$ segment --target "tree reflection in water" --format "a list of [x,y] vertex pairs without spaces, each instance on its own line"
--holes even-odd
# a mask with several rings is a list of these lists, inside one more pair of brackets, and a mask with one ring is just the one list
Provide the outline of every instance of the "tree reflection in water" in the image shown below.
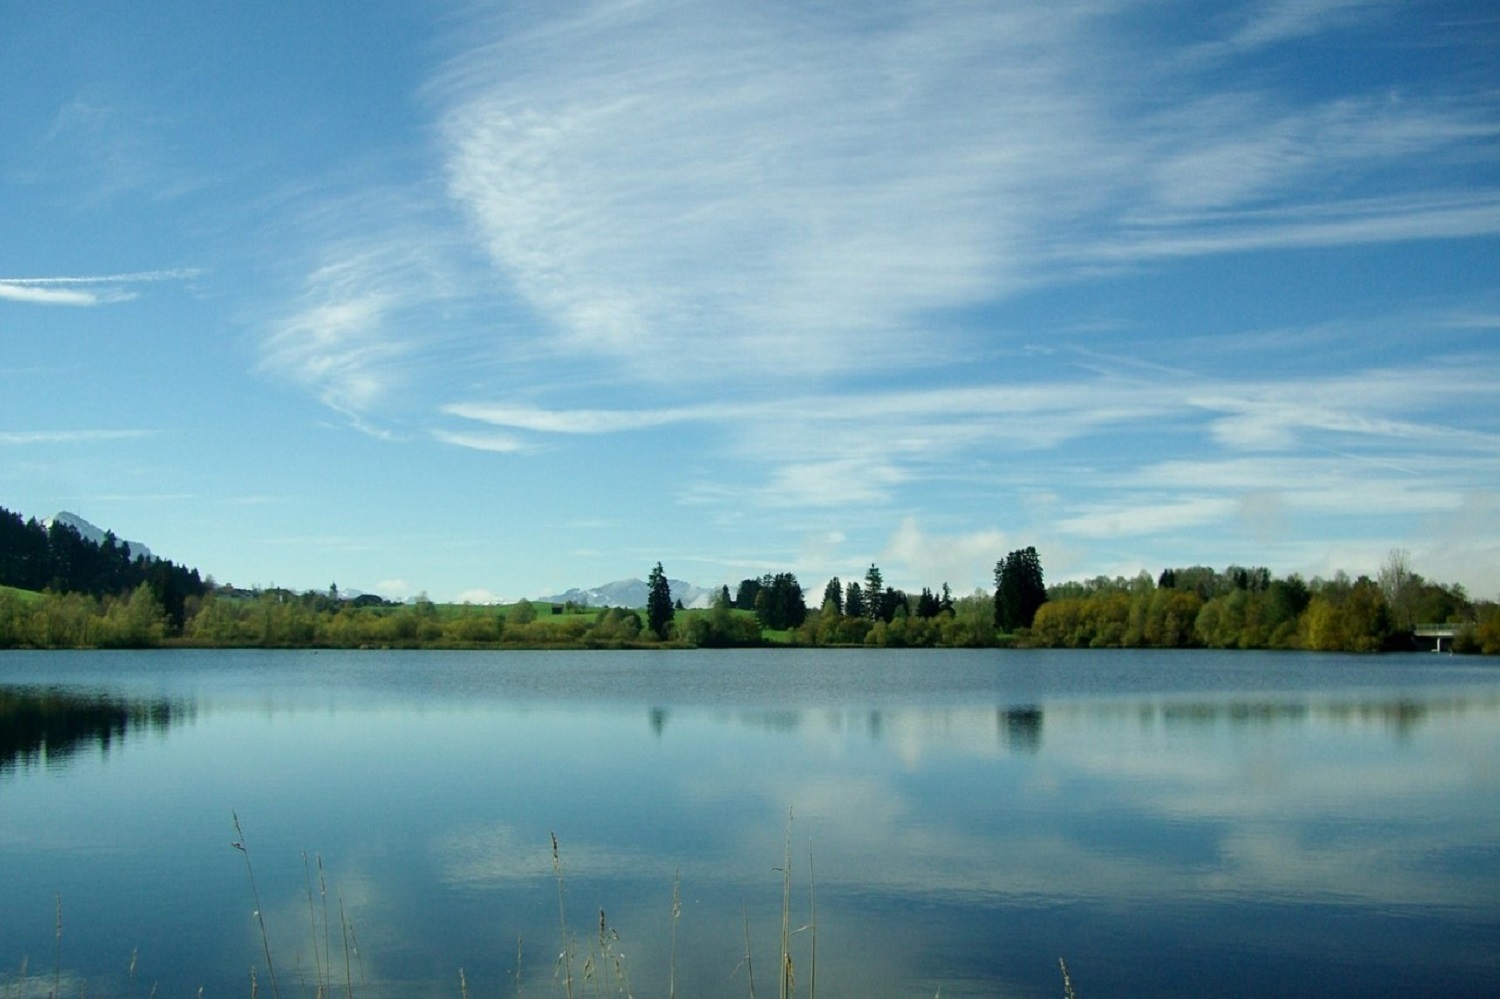
[[84,694],[47,688],[0,688],[0,775],[41,765],[51,768],[65,766],[80,751],[94,746],[104,753],[133,729],[161,732],[193,713],[182,705],[163,700],[126,700],[101,694]]

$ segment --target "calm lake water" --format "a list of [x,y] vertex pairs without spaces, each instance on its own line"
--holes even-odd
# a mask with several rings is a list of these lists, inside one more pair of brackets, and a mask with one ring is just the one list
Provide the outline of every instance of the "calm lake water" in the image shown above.
[[[798,993],[821,996],[1060,996],[1062,956],[1080,996],[1231,995],[1500,996],[1500,668],[1492,661],[1429,655],[1365,657],[1209,652],[724,651],[589,653],[286,652],[0,653],[0,996],[91,995],[228,996],[271,995],[256,894],[282,996],[312,996],[321,980],[366,996],[461,996],[460,969],[473,997],[532,996],[562,995],[558,957],[563,948],[551,836],[557,835],[578,994],[603,909],[633,995],[666,996],[673,965],[673,883],[681,886],[674,969],[677,996],[747,996],[746,933],[757,994],[774,996],[789,813],[794,929]],[[235,848],[237,812],[255,879]]]

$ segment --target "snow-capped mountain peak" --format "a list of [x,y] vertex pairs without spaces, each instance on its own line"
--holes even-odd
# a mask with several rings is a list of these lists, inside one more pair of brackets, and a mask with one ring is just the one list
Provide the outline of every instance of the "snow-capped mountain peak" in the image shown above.
[[[561,603],[571,602],[592,607],[619,607],[638,608],[647,605],[650,585],[644,580],[633,578],[604,584],[588,589],[574,588],[560,594],[538,598],[540,602]],[[683,581],[669,578],[668,582],[674,601],[680,600],[685,608],[705,608],[711,606],[718,589],[705,589]]]
[[[102,545],[106,536],[106,531],[77,515],[67,511],[62,511],[42,522],[44,528],[50,528],[54,523],[73,528],[81,537],[98,545]],[[116,542],[126,548],[131,559],[152,558],[152,553],[147,546],[139,542],[126,540],[116,537]]]

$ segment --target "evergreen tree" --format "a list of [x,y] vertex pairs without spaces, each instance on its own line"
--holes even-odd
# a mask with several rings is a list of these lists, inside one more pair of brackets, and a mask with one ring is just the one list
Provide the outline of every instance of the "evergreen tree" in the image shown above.
[[782,573],[772,577],[770,585],[762,588],[757,597],[756,614],[762,625],[771,630],[782,630],[799,627],[806,619],[806,606],[803,591],[794,574]]
[[851,582],[848,586],[845,600],[844,613],[850,617],[864,617],[868,611],[862,588],[858,582]]
[[1047,599],[1041,563],[1035,547],[1029,547],[1011,552],[1004,560],[996,563],[995,623],[1003,631],[1010,632],[1031,626],[1037,611]]
[[903,591],[895,588],[885,588],[882,593],[880,611],[878,619],[889,624],[897,616],[911,616],[911,605],[909,595]]
[[844,610],[843,588],[839,577],[835,576],[826,585],[821,606],[824,610],[830,607],[835,613],[842,614]]
[[878,567],[872,563],[865,578],[864,600],[867,614],[872,621],[882,620],[885,609],[882,574]]
[[734,606],[738,609],[745,610],[754,610],[756,605],[756,597],[763,585],[762,581],[757,579],[746,579],[741,581],[737,590]]
[[671,621],[675,615],[675,608],[668,581],[663,571],[662,565],[659,561],[651,571],[648,581],[649,589],[647,612],[649,628],[661,639],[666,639]]

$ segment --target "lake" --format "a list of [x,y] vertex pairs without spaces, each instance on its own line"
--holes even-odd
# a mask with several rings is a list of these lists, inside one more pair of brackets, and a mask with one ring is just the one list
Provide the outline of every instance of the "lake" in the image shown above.
[[749,650],[702,652],[0,652],[0,996],[238,996],[279,994],[390,996],[560,996],[610,994],[713,996],[775,995],[786,873],[790,873],[790,939],[799,996],[1017,997],[1062,995],[1061,956],[1080,996],[1237,995],[1500,996],[1500,668],[1494,661],[1426,654],[1374,657],[1195,651]]

